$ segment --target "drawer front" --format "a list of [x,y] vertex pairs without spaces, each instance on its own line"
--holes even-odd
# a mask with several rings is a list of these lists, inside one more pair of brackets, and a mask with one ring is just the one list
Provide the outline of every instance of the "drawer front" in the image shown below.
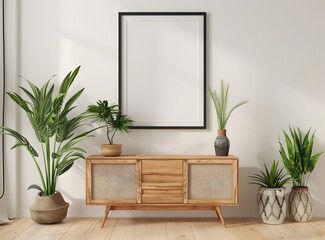
[[166,174],[173,175],[182,174],[182,160],[142,160],[142,174]]
[[158,174],[160,175],[143,175],[142,178],[142,182],[147,183],[181,183],[182,181],[182,175],[164,175]]
[[142,189],[182,189],[183,187],[183,181],[182,183],[183,178],[182,175],[142,175]]
[[183,191],[181,190],[143,190],[142,193],[142,203],[151,204],[173,204],[178,203],[176,204],[183,203]]

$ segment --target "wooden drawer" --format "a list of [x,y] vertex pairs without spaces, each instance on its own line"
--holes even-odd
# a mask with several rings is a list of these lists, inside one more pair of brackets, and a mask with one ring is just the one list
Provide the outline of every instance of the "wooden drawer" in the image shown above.
[[173,175],[182,174],[182,160],[142,160],[142,174],[164,174]]
[[142,193],[142,203],[157,204],[161,204],[183,203],[183,191],[181,190],[143,190]]
[[181,175],[142,175],[142,189],[181,189],[183,188],[183,184],[182,180],[183,176]]

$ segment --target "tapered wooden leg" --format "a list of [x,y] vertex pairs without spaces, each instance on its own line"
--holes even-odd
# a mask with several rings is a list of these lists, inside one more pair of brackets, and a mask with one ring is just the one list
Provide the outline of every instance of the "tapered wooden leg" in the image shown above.
[[111,208],[111,206],[107,205],[105,209],[105,212],[102,220],[101,227],[102,229],[106,221]]
[[225,223],[222,211],[220,206],[216,206],[215,209],[217,215],[221,221],[224,227],[226,228],[227,227]]

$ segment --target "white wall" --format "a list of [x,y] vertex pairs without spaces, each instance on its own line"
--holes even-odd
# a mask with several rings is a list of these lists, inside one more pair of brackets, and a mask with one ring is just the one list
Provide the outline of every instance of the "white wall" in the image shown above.
[[[325,96],[323,92],[325,88],[325,30],[325,1],[319,0],[177,0],[54,0],[20,0],[18,10],[19,21],[18,34],[19,44],[18,73],[40,85],[51,76],[57,73],[58,77],[55,81],[61,80],[67,72],[79,65],[83,66],[74,87],[87,89],[78,102],[78,111],[84,110],[89,103],[101,99],[108,99],[117,103],[117,57],[118,40],[117,35],[117,12],[122,11],[202,11],[208,12],[208,58],[208,85],[214,88],[218,87],[221,78],[231,85],[230,93],[232,103],[248,99],[249,103],[234,113],[228,124],[228,136],[231,141],[230,153],[240,157],[240,206],[224,208],[225,216],[234,216],[247,217],[256,216],[256,186],[249,185],[247,176],[255,172],[265,163],[269,163],[274,159],[280,159],[277,142],[282,130],[288,128],[289,124],[307,130],[310,126],[317,130],[316,136],[315,151],[324,150],[325,146]],[[211,100],[208,98],[208,126],[206,130],[133,130],[128,136],[118,136],[116,140],[124,144],[124,154],[213,154],[213,142],[217,131],[216,119]],[[85,162],[80,159],[70,171],[59,179],[59,189],[71,204],[69,216],[102,216],[104,207],[85,206]],[[26,190],[29,185],[38,181],[38,177],[29,156],[23,150],[16,161],[19,166],[19,215],[28,215],[28,207],[31,203],[35,192]],[[324,155],[310,178],[310,188],[314,201],[314,217],[325,217],[325,194],[322,174],[325,169]],[[214,216],[213,212],[197,211],[174,212],[128,211],[115,211],[112,216],[196,216]],[[85,142],[84,145],[90,154],[98,153],[98,147],[105,139],[103,134]],[[26,134],[32,133],[27,125],[25,116],[21,114],[17,119],[20,129]],[[20,80],[19,84],[26,84]]]

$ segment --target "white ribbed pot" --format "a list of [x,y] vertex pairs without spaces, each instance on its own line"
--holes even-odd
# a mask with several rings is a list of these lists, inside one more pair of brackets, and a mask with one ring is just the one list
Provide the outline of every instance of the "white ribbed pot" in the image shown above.
[[263,223],[270,224],[282,224],[284,220],[286,217],[286,202],[285,200],[286,188],[268,188],[260,187],[258,191],[257,197],[258,211],[259,215],[261,218]]
[[312,213],[313,207],[311,195],[310,195],[308,187],[292,187],[292,189],[289,195],[289,215],[292,220],[299,222],[305,222],[309,221],[312,217]]

